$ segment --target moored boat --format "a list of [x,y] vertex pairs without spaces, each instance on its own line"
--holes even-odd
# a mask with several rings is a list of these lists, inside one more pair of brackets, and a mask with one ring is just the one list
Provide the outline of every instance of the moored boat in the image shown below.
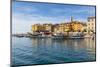
[[64,35],[59,33],[57,34],[53,34],[52,37],[54,39],[60,39],[64,38]]

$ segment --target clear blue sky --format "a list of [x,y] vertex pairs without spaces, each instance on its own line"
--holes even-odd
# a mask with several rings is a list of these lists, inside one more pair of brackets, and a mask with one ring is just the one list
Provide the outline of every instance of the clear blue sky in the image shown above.
[[95,7],[93,6],[85,6],[75,5],[65,4],[67,5],[63,4],[56,4],[42,3],[26,2],[20,2],[14,1],[12,5],[12,32],[15,33],[22,33],[30,31],[31,27],[32,24],[39,23],[54,23],[52,24],[66,22],[70,21],[70,17],[73,16],[74,18],[74,20],[80,21],[87,22],[87,17],[91,16],[95,16]]

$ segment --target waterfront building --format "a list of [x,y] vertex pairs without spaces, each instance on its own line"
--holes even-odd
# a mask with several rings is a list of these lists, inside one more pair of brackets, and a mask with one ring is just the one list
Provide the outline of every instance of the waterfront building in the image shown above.
[[87,30],[88,34],[90,32],[95,32],[95,17],[88,17],[87,21],[88,19],[87,26]]
[[52,32],[52,24],[43,24],[44,31],[45,30],[51,32]]
[[80,31],[81,33],[83,26],[83,24],[82,23],[77,21],[73,21],[72,23],[71,21],[71,28],[72,26],[71,30],[74,32],[76,32]]
[[54,30],[54,32],[59,33],[64,33],[70,31],[70,24],[68,23],[63,23],[59,24],[55,24],[53,28]]
[[35,24],[31,26],[31,30],[34,32],[38,30],[39,26],[39,24]]
[[55,33],[60,33],[59,30],[59,24],[56,24],[52,26],[54,34]]
[[59,27],[59,32],[62,33],[64,32],[64,26],[65,26],[62,22],[60,25],[59,23],[58,29]]
[[65,23],[64,26],[64,32],[69,32],[71,30],[71,26],[70,23]]
[[35,24],[31,26],[32,33],[33,32],[39,31],[43,29],[42,25],[38,24]]
[[72,16],[69,23],[70,23],[69,27],[70,25],[70,31],[75,32],[82,31],[83,25],[83,23],[78,21],[75,21],[73,17]]
[[83,23],[82,32],[87,32],[87,24],[85,22]]
[[44,23],[46,24],[36,24],[32,25],[31,31],[32,29],[33,32],[37,32],[48,33],[65,33],[65,34],[69,32],[82,32],[91,31],[89,30],[95,31],[95,25],[94,21],[95,23],[94,17],[89,17],[88,19],[88,23],[87,24],[84,22],[85,23],[73,20],[73,17],[71,17],[71,21],[70,22],[66,22],[58,24]]

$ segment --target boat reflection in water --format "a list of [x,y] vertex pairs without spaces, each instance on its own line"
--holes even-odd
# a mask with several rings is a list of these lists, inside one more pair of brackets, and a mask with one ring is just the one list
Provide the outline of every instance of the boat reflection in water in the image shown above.
[[44,64],[60,63],[79,62],[90,61],[94,61],[96,60],[95,53],[95,40],[93,39],[87,39],[89,38],[85,39],[87,38],[83,39],[60,39],[44,38],[45,39],[37,38],[21,38],[13,37],[12,40],[12,65],[29,65]]

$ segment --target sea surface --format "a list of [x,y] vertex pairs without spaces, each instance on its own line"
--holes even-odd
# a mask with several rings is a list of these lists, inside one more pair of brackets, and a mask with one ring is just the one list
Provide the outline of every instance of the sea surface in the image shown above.
[[12,37],[12,51],[11,49],[12,58],[11,56],[12,65],[16,66],[25,65],[30,65],[51,64],[65,63],[80,62],[94,61],[96,60],[95,47],[95,40],[90,38],[84,39],[60,39],[44,38],[23,38],[25,37],[20,38],[16,37]]

